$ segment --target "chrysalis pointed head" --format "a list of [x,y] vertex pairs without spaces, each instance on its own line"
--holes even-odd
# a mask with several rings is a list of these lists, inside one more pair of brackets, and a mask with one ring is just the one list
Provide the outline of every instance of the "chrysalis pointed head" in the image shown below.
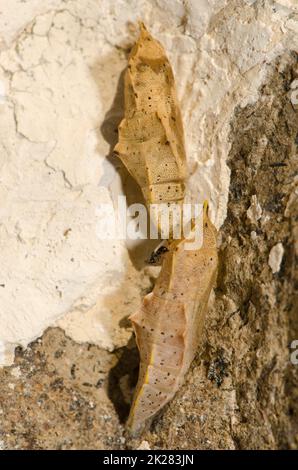
[[139,21],[140,34],[136,43],[132,49],[129,60],[130,65],[137,64],[137,60],[140,59],[144,62],[148,61],[157,60],[166,60],[165,52],[161,44],[155,39],[151,35],[145,26],[143,22]]

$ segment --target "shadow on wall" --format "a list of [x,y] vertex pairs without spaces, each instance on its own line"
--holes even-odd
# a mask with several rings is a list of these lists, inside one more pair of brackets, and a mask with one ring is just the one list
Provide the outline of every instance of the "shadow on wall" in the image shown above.
[[108,380],[108,395],[113,404],[118,415],[121,423],[125,423],[127,419],[129,412],[132,399],[133,391],[137,383],[139,366],[139,355],[134,338],[132,336],[128,343],[125,347],[119,349],[116,353],[118,357],[118,361],[115,367],[110,370]]
[[[125,69],[120,74],[117,85],[114,99],[110,108],[105,114],[102,124],[98,129],[98,147],[103,138],[109,145],[109,151],[106,158],[120,176],[122,193],[126,196],[128,205],[139,203],[145,204],[141,189],[125,168],[120,159],[114,154],[113,150],[118,140],[118,127],[124,115],[124,83]],[[109,372],[108,389],[108,395],[114,406],[121,423],[125,422],[129,412],[133,391],[137,381],[139,364],[139,356],[133,335],[126,346],[116,351],[118,361],[115,367]],[[127,300],[128,287],[135,278],[135,270],[140,271],[146,266],[146,261],[159,242],[158,240],[140,240],[132,246],[127,246],[129,256],[133,266],[128,266],[121,285],[118,289],[104,299],[105,304],[111,313],[112,325],[115,330],[131,328],[128,316],[134,312],[134,308]],[[117,55],[112,54],[99,61],[92,67],[91,72],[95,82],[103,99],[108,95],[109,89],[105,85],[103,78],[112,73],[119,72],[119,54],[117,50]],[[134,305],[138,305],[141,301],[141,296]],[[113,197],[117,197],[116,190]],[[98,153],[103,153],[101,148]]]
[[[110,146],[109,152],[106,158],[120,176],[123,194],[126,196],[128,206],[138,203],[145,205],[145,201],[141,189],[134,179],[129,173],[117,155],[113,151],[115,146],[118,141],[118,127],[124,116],[124,81],[126,69],[120,74],[114,99],[111,107],[106,113],[103,121],[100,127],[99,131],[104,139]],[[158,244],[158,240],[144,239],[127,245],[128,253],[133,264],[137,270],[141,270],[146,265],[146,261]],[[99,76],[94,76],[96,83],[100,84]],[[149,228],[149,216],[146,223]],[[94,69],[95,73],[98,68],[95,65]]]

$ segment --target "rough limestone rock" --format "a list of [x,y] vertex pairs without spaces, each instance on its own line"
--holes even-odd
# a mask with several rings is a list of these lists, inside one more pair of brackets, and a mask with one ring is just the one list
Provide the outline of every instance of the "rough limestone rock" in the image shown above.
[[[183,0],[14,0],[0,2],[0,361],[4,367],[0,369],[0,448],[52,449],[88,448],[125,449],[148,447],[152,449],[249,449],[298,448],[298,365],[293,362],[293,345],[298,336],[298,326],[295,260],[297,253],[297,178],[298,82],[297,56],[298,48],[297,5],[295,1]],[[116,129],[123,115],[123,76],[128,54],[138,34],[137,21],[141,19],[164,46],[173,67],[183,118],[192,198],[209,198],[212,219],[220,232],[220,270],[206,322],[204,339],[182,389],[143,435],[133,440],[123,429],[137,376],[138,356],[127,316],[137,309],[144,294],[151,290],[156,272],[145,263],[155,244],[149,241],[101,240],[97,235],[99,204],[116,204],[118,195],[126,195],[128,204],[142,201],[140,192],[124,168],[110,153],[117,140]]]

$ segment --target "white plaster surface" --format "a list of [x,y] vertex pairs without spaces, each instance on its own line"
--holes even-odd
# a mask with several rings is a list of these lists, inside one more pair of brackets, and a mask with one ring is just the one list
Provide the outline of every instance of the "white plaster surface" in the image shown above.
[[121,319],[136,309],[144,292],[151,284],[145,270],[136,268],[129,255],[125,240],[101,240],[96,236],[97,206],[101,203],[115,203],[116,196],[122,192],[120,177],[108,158],[110,146],[100,129],[106,117],[116,119],[121,110],[110,111],[116,94],[119,77],[127,62],[126,51],[137,38],[137,20],[142,19],[154,36],[163,43],[173,66],[184,120],[188,160],[191,173],[190,184],[191,197],[198,202],[209,198],[212,216],[218,228],[225,219],[229,184],[229,172],[226,161],[229,150],[229,122],[235,108],[257,100],[258,88],[265,78],[275,57],[284,51],[297,48],[297,1],[281,1],[170,0],[0,0],[0,328],[0,364],[8,364],[12,361],[14,347],[19,344],[25,346],[51,325],[59,325],[76,340],[93,342],[110,349],[125,344],[130,333],[121,326]]

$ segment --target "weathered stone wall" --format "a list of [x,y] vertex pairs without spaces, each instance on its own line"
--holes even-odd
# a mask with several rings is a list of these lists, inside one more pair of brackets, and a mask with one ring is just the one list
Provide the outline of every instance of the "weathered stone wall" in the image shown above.
[[[62,1],[17,2],[2,2],[0,54],[0,182],[0,246],[0,363],[13,365],[0,369],[0,448],[135,448],[141,446],[156,448],[267,448],[298,448],[297,411],[297,367],[290,362],[291,341],[298,338],[295,257],[297,250],[297,191],[297,107],[293,101],[297,71],[297,40],[294,1],[134,2]],[[138,357],[127,316],[138,306],[141,297],[152,286],[152,272],[144,261],[152,246],[148,243],[130,247],[121,241],[104,242],[96,237],[96,204],[115,200],[118,194],[127,194],[129,201],[137,201],[140,194],[121,166],[115,165],[109,153],[117,138],[115,129],[123,113],[121,74],[127,59],[127,52],[137,34],[135,23],[140,16],[164,45],[174,68],[185,126],[192,194],[210,198],[212,214],[219,230],[220,269],[207,320],[202,346],[181,390],[140,439],[131,439],[123,428],[137,374]]]

